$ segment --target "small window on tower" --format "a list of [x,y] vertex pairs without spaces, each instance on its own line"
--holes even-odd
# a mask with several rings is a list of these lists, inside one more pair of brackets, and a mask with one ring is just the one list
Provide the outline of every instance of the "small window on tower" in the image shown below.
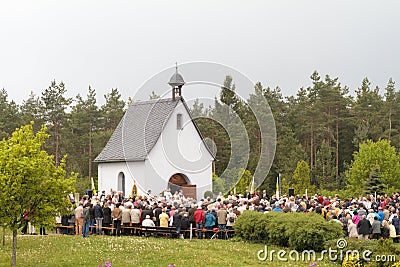
[[182,114],[177,114],[177,130],[181,130],[182,128]]

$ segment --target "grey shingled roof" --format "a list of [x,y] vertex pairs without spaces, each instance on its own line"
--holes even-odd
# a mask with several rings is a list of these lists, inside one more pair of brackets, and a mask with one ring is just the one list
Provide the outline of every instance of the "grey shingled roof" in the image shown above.
[[96,157],[95,162],[137,161],[144,160],[156,143],[165,125],[179,101],[180,97],[175,100],[169,99],[160,99],[133,103],[128,109],[106,145],[100,154]]

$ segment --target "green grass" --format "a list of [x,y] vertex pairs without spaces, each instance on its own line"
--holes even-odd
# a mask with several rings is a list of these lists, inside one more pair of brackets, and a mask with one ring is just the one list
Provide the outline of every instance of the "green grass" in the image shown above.
[[[93,236],[86,238],[80,236],[51,235],[47,236],[18,236],[17,266],[98,266],[108,260],[112,262],[112,267],[139,266],[167,266],[171,264],[178,266],[293,266],[308,266],[310,262],[280,262],[276,259],[272,261],[258,261],[257,256],[257,251],[264,249],[264,245],[220,240],[192,240],[157,238],[133,237]],[[6,240],[6,246],[0,246],[0,266],[11,266],[11,236],[7,235]],[[318,266],[338,266],[331,261],[318,262]],[[270,247],[267,249],[281,249],[274,247]]]

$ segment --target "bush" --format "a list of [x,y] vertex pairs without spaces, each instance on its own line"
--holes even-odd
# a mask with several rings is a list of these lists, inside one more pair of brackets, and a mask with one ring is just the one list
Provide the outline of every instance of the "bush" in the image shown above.
[[338,238],[342,235],[342,231],[341,226],[335,223],[326,222],[321,216],[313,213],[308,214],[302,213],[277,213],[273,212],[266,214],[246,211],[238,218],[235,224],[235,234],[244,240],[252,242],[257,242],[286,247],[290,247],[299,251],[312,249],[316,251],[324,250],[324,246],[327,240]]
[[256,212],[246,211],[238,217],[235,223],[234,230],[235,228],[235,235],[241,238],[246,241],[256,242],[263,242],[265,239],[265,232],[266,220],[267,220],[266,216],[262,213]]
[[266,239],[265,239],[268,244],[273,244],[279,246],[288,247],[289,243],[288,220],[290,220],[290,216],[287,216],[290,214],[284,213],[269,213],[265,215],[268,221],[268,222],[265,227],[266,235]]
[[205,191],[207,192],[204,192],[204,198],[206,199],[208,197],[213,198],[213,192],[209,191]]
[[343,232],[342,227],[338,224],[334,222],[326,222],[320,215],[313,213],[308,214],[302,213],[298,214],[293,214],[290,226],[287,231],[288,231],[289,241],[289,246],[299,251],[312,249],[316,251],[322,251],[324,247],[326,241],[329,240],[341,237]]
[[[396,259],[398,259],[400,254],[398,247],[394,245],[392,239],[391,239],[368,240],[346,239],[347,245],[343,250],[343,255],[345,256],[347,251],[358,251],[360,256],[359,258],[352,257],[348,259],[344,258],[342,260],[342,267],[350,267],[359,266],[363,264],[370,267],[377,267],[396,266],[391,261],[383,262],[374,262],[373,260],[374,256],[379,255],[396,255]],[[327,250],[330,248],[337,249],[337,240],[331,240],[326,242],[325,249]],[[369,256],[371,258],[372,262],[365,262],[363,258],[360,258],[363,252],[368,250],[373,253]]]

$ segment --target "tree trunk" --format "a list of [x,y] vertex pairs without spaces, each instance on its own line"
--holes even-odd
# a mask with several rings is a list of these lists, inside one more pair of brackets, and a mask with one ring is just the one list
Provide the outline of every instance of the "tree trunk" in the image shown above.
[[313,170],[314,160],[313,156],[314,154],[314,149],[313,144],[314,146],[313,135],[313,124],[311,124],[310,139],[310,169]]
[[392,110],[390,106],[389,115],[389,132],[388,139],[390,142],[391,138],[392,123],[391,114],[392,116]]
[[257,130],[258,134],[258,147],[257,151],[258,157],[257,156],[258,160],[259,161],[260,161],[261,153],[261,142],[262,144],[261,139],[261,130],[259,129]]
[[336,170],[336,178],[338,181],[339,177],[339,127],[338,118],[336,121],[336,160],[335,164]]
[[16,258],[17,242],[17,230],[14,229],[13,232],[13,238],[12,255],[12,265],[10,266],[15,267],[16,267]]
[[3,225],[2,230],[3,233],[2,234],[2,246],[5,246],[5,228]]
[[92,174],[92,125],[90,125],[89,136],[89,157],[88,168],[89,170],[88,169],[89,180],[91,180]]
[[54,125],[55,135],[55,164],[57,168],[59,165],[59,129],[58,124],[56,124]]

